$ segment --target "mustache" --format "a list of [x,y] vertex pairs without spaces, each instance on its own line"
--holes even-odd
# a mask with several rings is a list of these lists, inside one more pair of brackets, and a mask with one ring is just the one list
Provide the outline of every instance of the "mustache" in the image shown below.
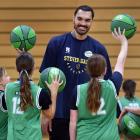
[[82,27],[87,28],[89,27],[82,25],[78,25],[78,27]]

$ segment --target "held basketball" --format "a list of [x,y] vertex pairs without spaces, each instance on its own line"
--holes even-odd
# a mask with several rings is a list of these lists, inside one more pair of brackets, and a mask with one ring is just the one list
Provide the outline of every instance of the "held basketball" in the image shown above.
[[125,28],[125,35],[127,39],[130,39],[135,34],[137,26],[136,27],[136,22],[134,18],[132,16],[125,14],[122,14],[115,16],[112,21],[111,24],[111,31],[114,32],[114,28],[116,28],[120,27],[120,28],[122,32]]
[[10,40],[13,47],[17,49],[20,49],[22,51],[27,51],[33,48],[35,44],[36,40],[36,34],[34,30],[30,27],[25,25],[21,25],[16,27],[11,31],[10,38]]
[[48,89],[46,84],[45,81],[47,81],[50,85],[54,77],[59,76],[60,76],[60,82],[63,81],[62,86],[61,84],[58,90],[58,92],[64,91],[63,90],[66,84],[66,79],[64,73],[59,69],[55,67],[50,67],[48,68],[47,68],[41,72],[40,78],[39,81],[39,86],[42,88],[44,88]]
[[120,125],[120,130],[123,134],[129,138],[132,138],[137,137],[135,138],[139,137],[140,139],[140,116],[130,113],[126,113],[128,114],[125,114],[122,118]]

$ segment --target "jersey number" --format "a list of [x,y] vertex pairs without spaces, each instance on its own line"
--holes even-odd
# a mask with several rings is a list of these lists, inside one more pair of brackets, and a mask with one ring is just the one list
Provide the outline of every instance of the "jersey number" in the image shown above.
[[20,98],[14,97],[12,101],[13,101],[13,114],[23,114],[23,110],[22,112],[19,106],[20,102]]
[[137,103],[129,103],[129,106],[133,108],[133,107],[138,108],[139,108],[139,104]]
[[103,98],[101,98],[100,101],[101,103],[99,108],[97,112],[98,113],[94,113],[93,111],[92,115],[105,115],[106,113],[105,109],[104,111],[103,108],[105,104],[105,102]]

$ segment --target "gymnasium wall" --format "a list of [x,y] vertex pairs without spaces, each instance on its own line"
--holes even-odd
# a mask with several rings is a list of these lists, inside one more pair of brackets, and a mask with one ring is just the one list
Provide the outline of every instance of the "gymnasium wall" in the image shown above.
[[82,4],[86,4],[91,6],[94,8],[95,14],[94,22],[90,31],[90,35],[97,39],[105,45],[108,51],[110,57],[111,63],[113,68],[116,61],[116,57],[120,48],[118,43],[112,36],[110,31],[110,27],[111,19],[118,14],[126,13],[132,16],[136,19],[137,23],[137,31],[134,37],[129,40],[129,48],[128,57],[125,66],[125,73],[124,78],[126,79],[130,78],[136,80],[137,84],[137,95],[140,96],[140,27],[140,15],[139,17],[140,9],[140,4],[139,0],[133,0],[135,1],[129,0],[22,0],[24,1],[16,0],[1,0],[0,3],[0,49],[1,47],[0,56],[0,65],[6,67],[8,73],[12,78],[12,80],[16,80],[18,74],[15,69],[15,58],[17,53],[10,45],[9,36],[10,38],[10,31],[15,27],[21,24],[29,25],[34,28],[37,34],[37,42],[35,47],[30,51],[35,58],[35,70],[33,76],[33,80],[38,81],[39,75],[38,71],[41,63],[44,52],[49,39],[54,36],[62,33],[71,31],[73,27],[72,19],[74,10],[76,7]]

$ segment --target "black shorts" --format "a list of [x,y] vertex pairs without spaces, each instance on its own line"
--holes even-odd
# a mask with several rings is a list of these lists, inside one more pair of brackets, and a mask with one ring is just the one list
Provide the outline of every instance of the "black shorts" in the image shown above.
[[69,131],[69,119],[60,119],[56,118],[52,120],[52,132],[49,132],[49,139],[52,140],[70,140]]

